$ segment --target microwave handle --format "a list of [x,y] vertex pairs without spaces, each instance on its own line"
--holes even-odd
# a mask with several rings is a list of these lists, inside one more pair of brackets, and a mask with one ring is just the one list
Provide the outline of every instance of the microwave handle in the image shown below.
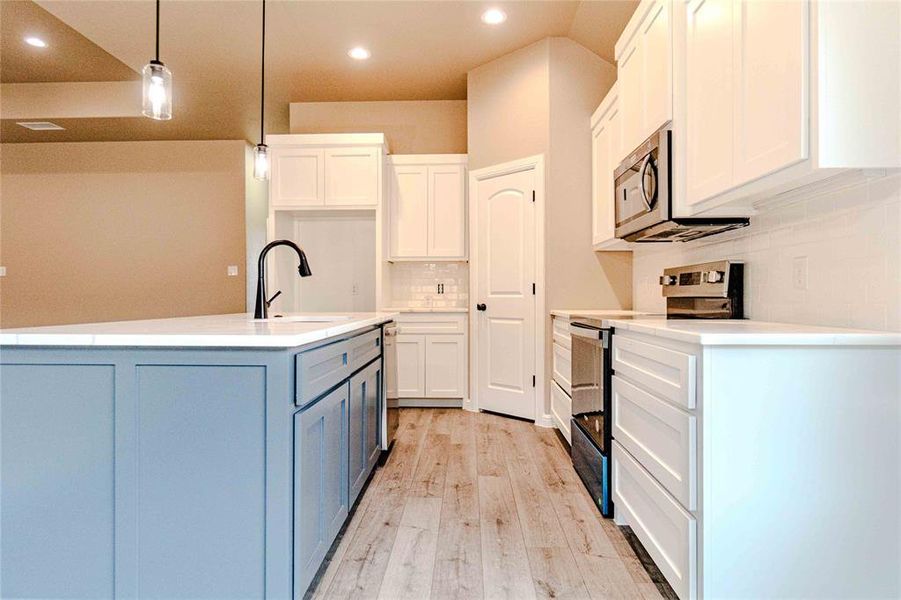
[[645,172],[651,164],[651,156],[649,153],[645,158],[639,171],[639,182],[641,195],[642,199],[647,207],[648,211],[652,211],[653,207],[649,199],[645,186]]

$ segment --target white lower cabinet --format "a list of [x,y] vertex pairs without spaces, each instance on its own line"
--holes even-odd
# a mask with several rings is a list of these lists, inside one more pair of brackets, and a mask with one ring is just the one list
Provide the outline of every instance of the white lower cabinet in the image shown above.
[[683,599],[697,597],[697,532],[696,519],[675,500],[666,491],[617,441],[613,442],[613,499],[619,520],[624,517],[678,596]]
[[462,313],[410,313],[399,315],[397,319],[399,333],[396,337],[397,359],[396,395],[400,398],[463,398],[467,397],[468,373],[468,338],[465,332],[467,315]]
[[397,397],[425,397],[425,361],[426,335],[397,335],[396,340],[397,369],[396,386]]
[[571,349],[572,341],[569,328],[570,320],[564,317],[553,316],[552,366],[553,380],[550,387],[550,400],[551,416],[554,424],[569,443],[571,443],[571,431],[572,403],[571,396],[572,392],[571,377],[572,368],[571,359]]
[[568,442],[571,443],[571,432],[572,402],[571,397],[558,385],[556,381],[551,382],[551,413],[554,424],[560,431]]
[[466,367],[467,355],[464,335],[426,335],[425,364],[425,397],[438,398],[461,398],[465,396],[466,380]]
[[867,347],[858,340],[812,340],[803,334],[762,335],[748,338],[747,325],[717,327],[714,338],[693,343],[672,336],[667,324],[641,323],[641,331],[630,330],[626,321],[613,335],[612,478],[615,521],[631,528],[681,600],[700,598],[901,598],[901,582],[897,577],[901,554],[895,522],[901,503],[899,437],[901,417],[897,371],[901,342]]

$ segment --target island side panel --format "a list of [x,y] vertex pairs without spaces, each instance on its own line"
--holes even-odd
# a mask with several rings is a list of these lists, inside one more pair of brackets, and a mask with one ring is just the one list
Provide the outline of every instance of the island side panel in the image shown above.
[[138,596],[150,598],[262,598],[265,590],[265,433],[266,391],[264,366],[140,364],[136,366],[137,410],[137,486]]
[[4,362],[0,367],[0,598],[107,598],[114,594],[114,445],[115,395],[114,366],[106,365],[17,364],[15,353],[4,352]]
[[[293,356],[297,349],[255,350],[242,349],[40,348],[2,347],[0,410],[2,430],[2,567],[0,597],[139,597],[248,597],[288,598],[292,594],[292,540]],[[26,556],[30,568],[22,568],[12,548],[21,553],[16,531],[48,530],[46,543],[32,550],[41,554],[43,563]],[[91,468],[74,470],[67,480],[56,466],[82,459]],[[35,506],[44,500],[57,514],[16,511],[15,506]],[[42,477],[45,487],[25,486],[24,476]],[[86,510],[80,510],[80,495],[92,494]],[[105,379],[87,376],[101,369]],[[103,472],[107,487],[94,480]],[[69,530],[53,524],[70,521]],[[19,432],[37,432],[31,439]],[[69,555],[68,563],[55,554]],[[73,565],[72,559],[91,564]],[[72,528],[71,523],[92,525]]]

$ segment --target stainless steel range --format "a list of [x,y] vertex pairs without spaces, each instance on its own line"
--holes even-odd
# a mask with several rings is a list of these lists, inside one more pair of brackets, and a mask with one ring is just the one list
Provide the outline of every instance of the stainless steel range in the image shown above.
[[[609,460],[612,436],[611,410],[612,404],[611,386],[613,372],[611,354],[615,341],[615,329],[609,325],[609,319],[596,319],[574,316],[570,325],[572,361],[571,385],[572,393],[571,454],[574,466],[602,514],[608,517],[613,516],[613,505],[611,499],[611,466]],[[667,304],[666,317],[670,319],[743,319],[743,264],[727,261],[717,261],[708,263],[666,269],[660,281]],[[627,319],[642,319],[648,316],[634,316]]]

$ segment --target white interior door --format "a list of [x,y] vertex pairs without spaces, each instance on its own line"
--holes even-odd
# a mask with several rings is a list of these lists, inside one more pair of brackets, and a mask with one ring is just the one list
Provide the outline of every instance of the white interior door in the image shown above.
[[487,178],[477,178],[471,199],[477,212],[475,236],[477,240],[475,302],[486,307],[476,312],[477,374],[478,408],[530,419],[535,419],[535,374],[536,298],[533,291],[536,269],[536,238],[534,193],[536,184],[536,170],[534,165],[528,169]]

